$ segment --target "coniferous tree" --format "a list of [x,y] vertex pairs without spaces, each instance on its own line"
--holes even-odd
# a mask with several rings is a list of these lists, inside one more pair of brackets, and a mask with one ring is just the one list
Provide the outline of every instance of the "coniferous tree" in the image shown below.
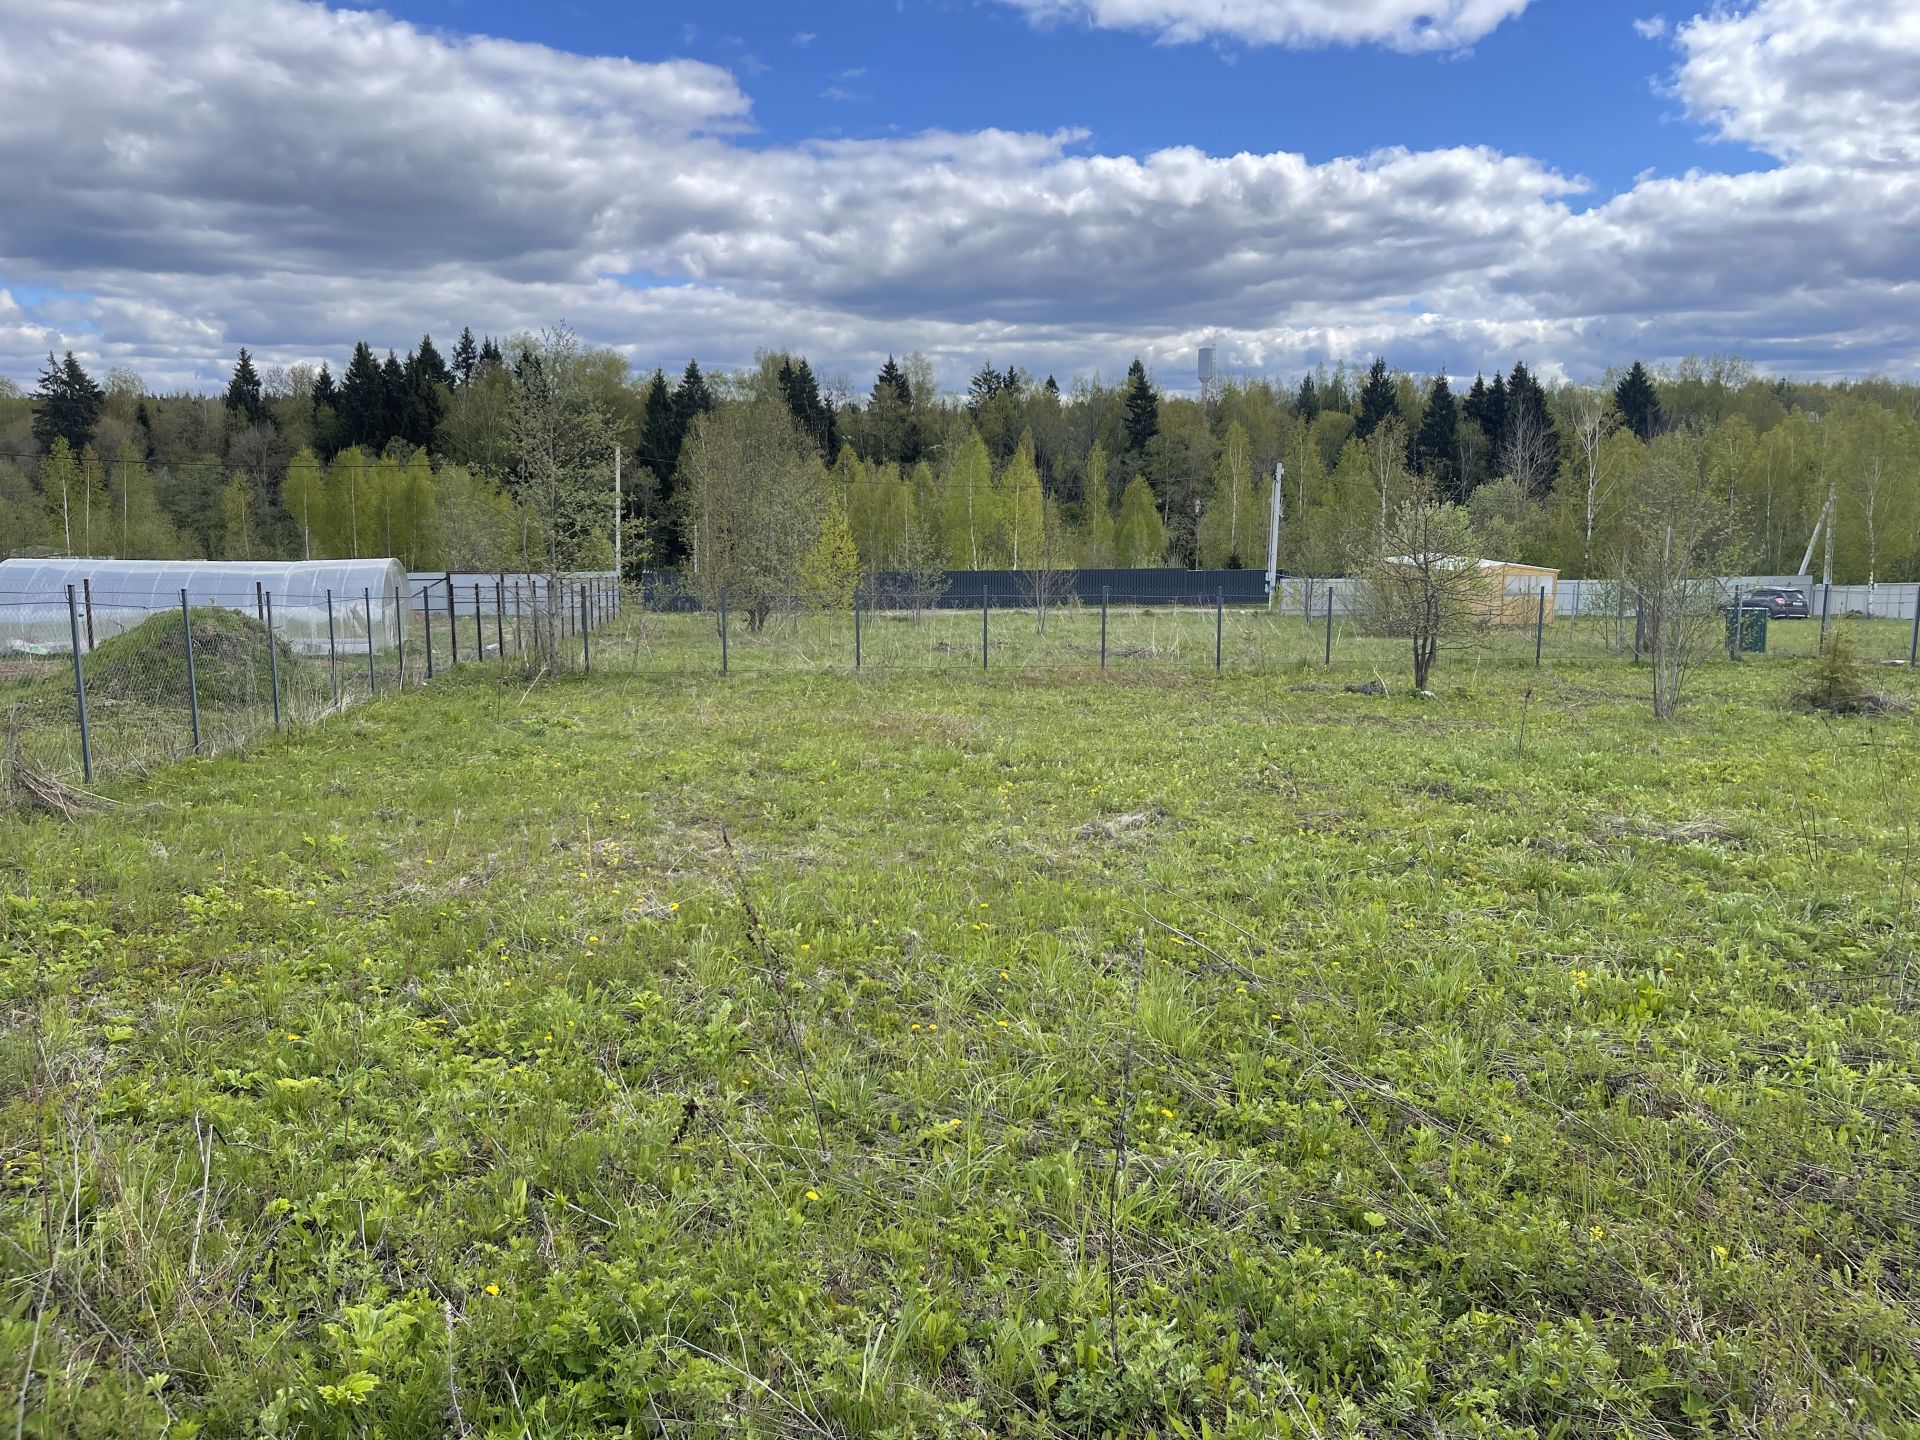
[[408,411],[408,388],[405,370],[394,351],[390,349],[380,368],[380,426],[376,443],[383,451],[392,440],[402,435]]
[[402,368],[403,398],[400,420],[396,433],[416,448],[430,448],[445,407],[444,395],[452,386],[452,376],[429,335],[424,335],[419,345],[408,357]]
[[825,459],[831,456],[836,445],[837,431],[831,406],[824,401],[808,361],[803,356],[796,365],[790,360],[783,360],[778,377],[790,412],[803,431],[811,437]]
[[313,447],[321,458],[329,458],[339,445],[339,394],[329,368],[324,361],[314,381],[310,397]]
[[650,470],[659,480],[664,495],[669,476],[677,464],[681,434],[676,425],[673,396],[661,371],[656,370],[644,394],[635,461]]
[[1660,401],[1653,379],[1642,363],[1636,360],[1616,388],[1613,396],[1614,404],[1627,428],[1644,442],[1650,442],[1660,428],[1662,419]]
[[1047,395],[1055,399],[1060,397],[1060,389],[1053,375],[1049,374],[1044,382],[1043,389]]
[[1430,389],[1421,423],[1410,444],[1408,462],[1411,469],[1428,480],[1443,498],[1458,501],[1466,498],[1458,470],[1458,412],[1454,396],[1446,375],[1437,375]]
[[669,569],[684,560],[684,533],[677,481],[679,450],[682,437],[676,421],[673,397],[662,372],[656,370],[644,394],[635,461],[652,478],[651,495],[641,495],[637,484],[633,495],[634,515],[645,527],[652,564]]
[[480,350],[479,363],[476,369],[483,368],[490,365],[497,366],[504,364],[504,356],[495,341],[489,335],[483,342]]
[[890,354],[878,375],[872,394],[873,403],[878,405],[888,392],[902,407],[910,407],[912,403],[912,393],[904,373]]
[[1125,404],[1125,428],[1128,452],[1141,454],[1159,430],[1159,398],[1140,359],[1135,357],[1128,371]]
[[455,383],[463,387],[471,382],[475,370],[479,362],[479,352],[470,327],[464,327],[451,355],[451,373]]
[[338,393],[329,367],[324,360],[314,381],[310,396],[317,424],[319,412],[323,408],[335,408],[338,403]]
[[1384,358],[1376,358],[1370,368],[1360,396],[1360,408],[1354,432],[1355,436],[1363,440],[1369,438],[1380,425],[1399,416],[1398,401],[1394,385]]
[[1487,391],[1483,418],[1481,422],[1491,452],[1496,456],[1504,450],[1507,436],[1509,401],[1505,378],[1497,372]]
[[1001,391],[1004,385],[1004,376],[990,364],[982,367],[971,379],[969,386],[969,409],[977,416],[982,408],[994,399]]
[[675,426],[675,439],[674,452],[678,456],[696,418],[716,409],[716,402],[696,361],[690,359],[673,394],[673,411]]
[[1487,421],[1488,388],[1482,374],[1476,373],[1475,381],[1460,405],[1460,418],[1471,421],[1485,429]]
[[1319,414],[1322,407],[1320,398],[1313,376],[1310,372],[1302,378],[1295,397],[1295,409],[1304,422],[1311,423]]
[[265,403],[262,383],[246,347],[241,347],[225,398],[225,408],[242,426],[268,423],[269,417]]
[[49,352],[47,368],[40,377],[32,428],[34,439],[49,452],[55,439],[65,437],[71,450],[78,452],[91,442],[105,398],[101,389],[80,364],[70,350],[61,362]]
[[340,386],[338,405],[338,438],[343,445],[376,452],[384,445],[385,437],[382,431],[384,405],[381,371],[365,341],[357,342]]

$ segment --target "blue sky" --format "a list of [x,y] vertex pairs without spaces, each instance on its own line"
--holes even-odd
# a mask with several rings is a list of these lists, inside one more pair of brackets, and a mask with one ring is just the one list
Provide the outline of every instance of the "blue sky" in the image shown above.
[[1772,162],[1741,145],[1718,143],[1663,90],[1674,64],[1672,46],[1633,24],[1659,12],[1604,0],[1541,0],[1464,51],[1440,55],[1341,45],[1302,50],[1228,42],[1158,44],[1150,37],[1067,22],[1034,27],[1012,8],[957,0],[850,0],[817,8],[744,0],[643,11],[629,2],[528,5],[517,0],[404,0],[381,8],[423,24],[648,61],[690,56],[736,70],[752,91],[756,126],[769,144],[838,136],[879,137],[925,129],[1088,130],[1091,149],[1135,155],[1187,144],[1215,154],[1285,149],[1319,161],[1391,146],[1488,145],[1507,153],[1533,155],[1608,192],[1628,187],[1644,171],[1673,175],[1695,166],[1748,171]]
[[884,355],[920,351],[952,385],[985,362],[1065,375],[1120,372],[1136,354],[1177,387],[1210,340],[1231,370],[1284,376],[1339,358],[1463,374],[1524,359],[1550,377],[1591,378],[1632,361],[1734,352],[1772,373],[1920,372],[1920,5],[1905,0],[1668,0],[1666,15],[1609,0],[849,0],[822,8],[727,0],[698,5],[414,0],[355,10],[314,0],[0,0],[0,169],[12,183],[0,220],[0,374],[29,381],[49,348],[175,385],[216,383],[244,343],[268,364],[342,360],[355,339],[405,349],[424,331],[504,334],[564,322],[640,367],[743,366],[762,348],[797,349],[860,390]]

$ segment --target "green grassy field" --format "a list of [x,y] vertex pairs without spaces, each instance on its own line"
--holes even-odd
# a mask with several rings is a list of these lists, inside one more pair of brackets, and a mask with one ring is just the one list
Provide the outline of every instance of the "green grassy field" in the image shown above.
[[[1210,622],[1202,663],[998,673],[626,675],[514,684],[480,666],[239,756],[165,768],[81,822],[0,818],[0,1419],[33,1436],[1207,1435],[1816,1436],[1912,1433],[1920,1423],[1920,1223],[1913,720],[1826,721],[1791,708],[1797,662],[1709,667],[1677,721],[1656,726],[1629,665],[1603,657],[1537,672],[1516,657],[1443,661],[1436,700],[1391,696],[1348,694],[1374,660],[1212,674]],[[1914,695],[1905,672],[1874,670],[1874,684]]]

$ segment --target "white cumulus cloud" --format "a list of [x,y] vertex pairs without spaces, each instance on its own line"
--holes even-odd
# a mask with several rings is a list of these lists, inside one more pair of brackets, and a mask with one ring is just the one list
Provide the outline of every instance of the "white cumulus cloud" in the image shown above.
[[[772,145],[753,133],[749,99],[726,70],[687,61],[646,64],[424,30],[375,12],[334,12],[302,0],[0,1],[0,175],[0,372],[29,382],[47,348],[70,345],[94,364],[132,364],[156,384],[214,384],[243,343],[265,362],[343,357],[354,339],[397,348],[468,325],[495,335],[563,320],[642,364],[741,363],[765,345],[806,350],[823,371],[863,372],[885,354],[924,349],[952,382],[989,359],[1058,372],[1117,369],[1135,354],[1179,374],[1204,336],[1222,335],[1230,363],[1281,369],[1384,351],[1404,365],[1466,370],[1523,357],[1550,373],[1591,374],[1620,359],[1728,349],[1782,370],[1915,370],[1920,320],[1920,168],[1901,158],[1913,134],[1911,66],[1897,60],[1911,23],[1880,0],[1771,0],[1682,24],[1673,87],[1719,136],[1764,145],[1782,159],[1762,173],[1649,176],[1609,196],[1539,160],[1480,147],[1393,149],[1315,162],[1287,151],[1222,155],[1182,146],[1136,156],[1099,153],[1081,130],[932,132],[879,139]],[[1443,7],[1457,24],[1517,5]],[[1896,59],[1846,58],[1845,37]]]

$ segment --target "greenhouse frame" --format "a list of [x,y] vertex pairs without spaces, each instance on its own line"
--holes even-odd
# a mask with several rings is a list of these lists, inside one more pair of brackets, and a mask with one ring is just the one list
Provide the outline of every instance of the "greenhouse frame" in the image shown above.
[[366,643],[370,632],[376,648],[387,649],[399,644],[401,617],[409,612],[411,585],[405,568],[393,558],[308,561],[105,560],[77,557],[0,559],[0,654],[70,653],[77,630],[83,650],[138,625],[157,612],[179,613],[183,605],[230,609],[271,621],[275,635],[295,651],[326,654],[332,641]]

